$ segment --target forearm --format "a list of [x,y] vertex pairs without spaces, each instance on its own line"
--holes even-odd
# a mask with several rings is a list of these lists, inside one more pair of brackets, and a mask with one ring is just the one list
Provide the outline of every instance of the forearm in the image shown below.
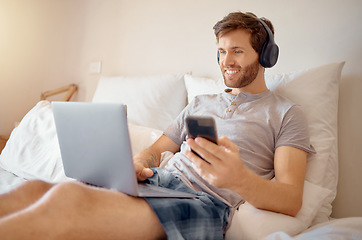
[[134,162],[145,167],[145,168],[149,168],[156,167],[160,165],[161,153],[167,151],[175,152],[179,150],[179,145],[175,144],[171,139],[164,135],[162,135],[156,142],[146,149],[142,151],[135,156],[134,157]]
[[160,163],[161,153],[152,148],[148,148],[138,153],[134,158],[134,162],[138,163],[147,168],[151,168],[159,166]]
[[243,198],[245,200],[257,208],[276,212],[281,213],[292,216],[295,216],[301,208],[303,195],[303,188],[290,184],[283,183],[276,181],[272,181],[264,179],[254,173],[248,169],[244,169],[246,170],[239,176],[242,176],[238,186],[236,186],[233,190],[240,194]]

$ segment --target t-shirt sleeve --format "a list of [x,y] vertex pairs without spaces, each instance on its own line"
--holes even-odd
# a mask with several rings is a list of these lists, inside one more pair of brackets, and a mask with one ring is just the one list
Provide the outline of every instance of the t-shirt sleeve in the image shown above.
[[166,129],[163,134],[170,138],[173,141],[180,146],[186,138],[186,133],[185,120],[186,116],[190,114],[191,108],[192,110],[193,101],[185,107],[177,117]]
[[298,105],[294,105],[287,111],[283,119],[281,129],[276,140],[275,148],[282,146],[290,146],[298,148],[303,150],[309,153],[315,153],[314,147],[310,143],[310,139],[308,123],[303,111]]

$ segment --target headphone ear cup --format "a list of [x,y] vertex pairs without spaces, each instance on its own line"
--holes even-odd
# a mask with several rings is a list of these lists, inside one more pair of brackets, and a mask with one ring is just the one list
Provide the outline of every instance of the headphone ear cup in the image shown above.
[[266,68],[268,68],[273,67],[276,63],[278,59],[279,52],[279,48],[275,42],[274,41],[273,34],[269,27],[268,26],[263,20],[258,18],[259,21],[263,26],[267,33],[267,38],[264,44],[263,45],[261,50],[259,54],[259,61],[262,66]]
[[261,65],[266,68],[270,68],[274,66],[278,60],[279,50],[278,46],[273,42],[269,41],[266,41],[263,46],[260,52],[259,56],[259,60]]

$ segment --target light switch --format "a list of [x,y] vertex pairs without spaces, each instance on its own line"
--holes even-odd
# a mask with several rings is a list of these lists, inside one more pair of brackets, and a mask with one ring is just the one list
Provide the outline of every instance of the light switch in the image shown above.
[[97,74],[101,73],[101,68],[102,62],[100,61],[94,61],[96,62],[91,62],[89,68],[89,73],[92,74]]

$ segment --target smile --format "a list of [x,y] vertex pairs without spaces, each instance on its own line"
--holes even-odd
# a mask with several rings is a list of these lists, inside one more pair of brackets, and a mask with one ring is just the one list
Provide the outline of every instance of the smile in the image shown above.
[[226,73],[229,75],[235,74],[239,72],[241,70],[226,70]]

